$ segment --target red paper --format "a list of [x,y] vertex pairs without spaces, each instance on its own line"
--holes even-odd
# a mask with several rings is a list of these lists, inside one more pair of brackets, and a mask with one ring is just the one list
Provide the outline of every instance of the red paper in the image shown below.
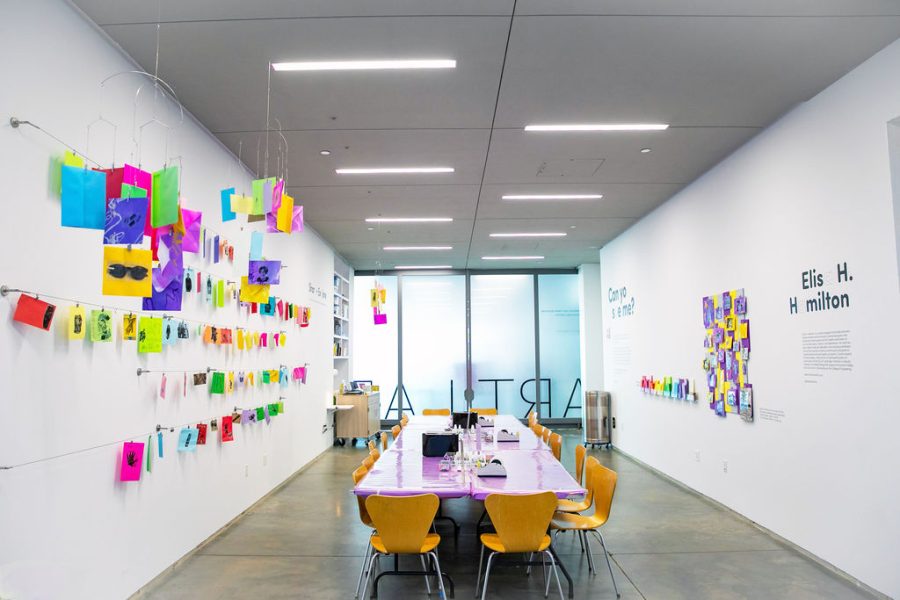
[[49,331],[55,311],[56,307],[33,296],[22,294],[19,298],[14,315],[14,320],[48,331]]
[[280,318],[284,319],[284,306],[283,301],[279,299],[276,304],[277,311]]
[[203,423],[197,424],[198,433],[197,444],[200,445],[205,445],[207,436],[207,424]]
[[107,203],[110,199],[117,198],[121,198],[121,190],[124,174],[124,168],[113,168],[111,169],[93,169],[96,171],[103,171],[106,175],[106,195]]
[[223,416],[221,424],[221,438],[222,442],[233,441],[233,416]]

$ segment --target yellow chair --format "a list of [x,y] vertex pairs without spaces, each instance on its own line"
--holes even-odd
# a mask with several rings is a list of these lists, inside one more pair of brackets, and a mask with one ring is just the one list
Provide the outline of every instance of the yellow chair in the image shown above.
[[535,435],[536,437],[541,438],[542,434],[543,426],[537,423],[533,424],[530,428]]
[[556,433],[552,433],[549,437],[549,444],[552,452],[555,458],[559,461],[561,460],[562,438],[560,434]]
[[382,431],[381,434],[381,439],[382,451],[386,451],[388,447],[388,437],[386,432]]
[[[551,537],[546,533],[556,507],[557,499],[553,492],[548,491],[542,493],[523,495],[490,494],[485,500],[485,508],[497,532],[480,534],[482,547],[476,586],[476,593],[481,581],[481,573],[485,548],[491,549],[484,575],[484,584],[482,590],[482,600],[486,597],[487,584],[493,560],[497,554],[520,553],[542,553],[549,558],[552,570],[555,576],[561,599],[564,596],[556,566],[556,558],[551,546]],[[549,592],[550,577],[546,581],[545,598]]]
[[576,481],[582,486],[584,465],[586,454],[586,447],[580,444],[575,447],[575,461]]
[[450,416],[451,412],[449,408],[439,408],[437,409],[422,409],[422,416]]
[[[369,560],[362,598],[366,598],[366,593],[375,561],[381,556],[406,554],[421,556],[424,573],[394,570],[382,572],[374,581],[374,592],[377,597],[377,585],[380,578],[386,575],[404,575],[425,576],[427,589],[430,595],[429,575],[437,576],[442,599],[446,597],[442,575],[436,549],[441,539],[438,534],[429,532],[438,509],[439,499],[434,493],[410,496],[387,496],[373,495],[366,498],[366,508],[377,531],[370,539],[375,552]],[[434,569],[429,569],[425,562],[426,556],[433,560]],[[451,579],[451,593],[453,588]]]
[[400,425],[396,425],[391,428],[391,429],[392,436],[395,441],[399,436],[401,431],[401,427]]
[[617,597],[619,593],[611,565],[608,551],[599,528],[608,521],[617,481],[617,472],[598,464],[589,475],[588,483],[589,493],[592,497],[594,506],[594,513],[590,515],[582,515],[569,513],[557,512],[552,519],[551,528],[556,531],[555,536],[561,531],[577,531],[583,538],[583,542],[586,546],[589,568],[592,572],[596,572],[593,561],[593,557],[587,533],[593,533],[598,537],[602,546]]
[[542,426],[542,430],[541,437],[542,439],[545,444],[549,445],[549,439],[552,432],[549,428],[543,427]]
[[579,513],[589,509],[593,501],[593,491],[589,484],[596,468],[601,466],[599,461],[596,457],[590,456],[586,458],[585,475],[585,482],[587,482],[587,492],[583,500],[578,500],[560,499],[558,502],[557,511],[569,513]]
[[[361,496],[356,496],[358,503],[359,517],[361,522],[368,527],[374,532],[374,526],[365,504],[365,498]],[[370,538],[367,545],[356,588],[355,598],[359,597],[359,591],[372,548]],[[368,472],[364,466],[360,466],[352,474],[354,485],[355,488]]]
[[473,407],[470,411],[485,416],[491,416],[499,414],[496,408],[481,408]]
[[378,449],[372,443],[372,447],[370,449],[370,456],[373,457],[376,462],[380,457],[380,453]]
[[533,412],[529,412],[528,417],[528,424],[530,428],[532,428],[537,424],[538,420],[537,413],[532,411]]
[[409,418],[406,414],[404,414],[400,421],[401,428],[406,426],[408,424]]
[[371,469],[375,462],[375,458],[370,454],[362,461],[362,465],[366,468],[367,471]]

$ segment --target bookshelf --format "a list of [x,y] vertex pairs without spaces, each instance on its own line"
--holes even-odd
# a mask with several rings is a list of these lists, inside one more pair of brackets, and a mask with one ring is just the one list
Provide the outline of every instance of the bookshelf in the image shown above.
[[334,289],[333,294],[333,355],[336,360],[349,360],[350,313],[350,281],[340,273],[335,272],[333,278]]

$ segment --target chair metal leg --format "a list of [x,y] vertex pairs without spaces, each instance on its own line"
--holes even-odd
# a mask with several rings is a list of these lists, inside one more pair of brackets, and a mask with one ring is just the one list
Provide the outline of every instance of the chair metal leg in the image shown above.
[[373,566],[375,562],[378,557],[378,553],[373,551],[373,554],[369,562],[368,567],[366,571],[366,575],[361,597],[365,600],[369,581],[371,577]]
[[[549,551],[545,551],[545,554],[550,557],[552,570],[556,580],[560,598],[564,600],[564,597],[558,572],[556,562],[553,556]],[[547,598],[549,594],[549,580],[548,580],[545,591],[545,598]]]
[[430,596],[431,592],[431,586],[429,580],[428,573],[428,567],[426,566],[425,559],[424,555],[420,555],[420,559],[423,569],[425,573],[425,578],[427,594]]
[[482,591],[482,596],[481,600],[485,600],[489,576],[492,560],[497,553],[492,551],[488,558]]
[[581,535],[576,536],[578,537],[581,547],[581,552],[584,553],[585,553],[585,548],[584,541]]
[[367,544],[366,550],[365,552],[360,571],[356,588],[356,593],[354,598],[358,598],[360,591],[360,587],[362,583],[363,576],[366,571],[366,566],[370,558],[370,554],[373,550],[371,543],[371,537]]
[[599,538],[605,555],[608,567],[613,583],[617,598],[620,597],[620,593],[619,593],[613,572],[608,551],[606,548],[604,540],[601,533],[597,530],[592,530]]
[[438,579],[440,594],[440,600],[446,600],[446,594],[443,581],[443,577],[437,554],[434,552],[430,552],[429,555],[433,558]]
[[[542,574],[545,587],[549,587],[549,581],[547,576],[546,561],[544,553],[542,551],[541,555],[542,565]],[[545,596],[546,598],[546,593]]]
[[482,568],[484,561],[485,546],[482,544],[476,583],[474,597],[477,598],[479,594],[479,590],[481,581],[481,576]]
[[[531,565],[529,564],[527,567],[526,572],[526,576],[530,576],[531,570]],[[533,553],[529,553],[527,560],[529,563],[533,560]]]
[[588,560],[589,570],[590,573],[596,574],[596,571],[593,558],[593,553],[591,547],[589,538],[586,532],[582,531],[578,531],[582,538],[586,547],[586,552]]

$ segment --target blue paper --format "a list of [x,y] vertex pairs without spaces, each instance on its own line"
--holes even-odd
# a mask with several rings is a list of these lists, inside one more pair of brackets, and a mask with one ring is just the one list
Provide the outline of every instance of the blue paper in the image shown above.
[[148,203],[146,197],[135,197],[133,198],[113,198],[108,201],[106,209],[104,244],[142,244],[143,240]]
[[220,193],[221,197],[222,217],[222,222],[227,222],[236,218],[236,213],[231,210],[231,197],[235,192],[235,188],[222,189]]
[[213,262],[218,263],[220,259],[220,249],[219,236],[215,236],[213,240]]
[[106,218],[106,172],[89,170],[82,167],[75,167],[63,166],[61,180],[61,225],[65,226],[105,230]]
[[251,235],[250,254],[249,258],[252,260],[258,260],[262,259],[263,234],[259,232],[252,232]]
[[178,326],[174,319],[167,317],[163,321],[162,341],[163,345],[174,345],[178,337]]
[[276,300],[274,296],[270,296],[268,302],[264,304],[262,303],[259,304],[259,314],[262,316],[272,316],[275,314],[276,304]]
[[287,367],[281,365],[280,370],[279,379],[279,383],[282,388],[287,388],[289,383],[289,377]]
[[196,451],[198,432],[197,428],[191,427],[186,427],[181,429],[179,436],[178,447],[178,452],[192,452]]
[[163,436],[162,432],[158,432],[157,449],[158,447],[158,456],[160,459],[163,458],[164,453],[163,444]]

